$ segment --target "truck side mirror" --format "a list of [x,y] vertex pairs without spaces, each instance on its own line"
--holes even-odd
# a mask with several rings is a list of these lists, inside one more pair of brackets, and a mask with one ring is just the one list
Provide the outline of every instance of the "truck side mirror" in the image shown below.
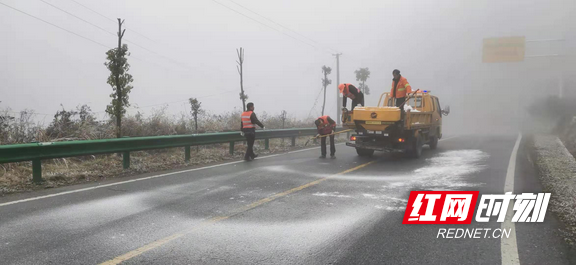
[[441,113],[445,116],[447,116],[450,112],[450,106],[446,105],[442,110]]

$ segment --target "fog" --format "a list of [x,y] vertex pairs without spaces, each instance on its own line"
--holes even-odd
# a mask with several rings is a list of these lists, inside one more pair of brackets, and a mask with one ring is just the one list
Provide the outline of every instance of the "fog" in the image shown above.
[[[366,82],[372,93],[366,97],[366,105],[375,105],[381,93],[390,90],[393,69],[400,69],[414,89],[427,89],[440,98],[441,105],[451,105],[451,113],[444,121],[444,133],[515,131],[526,119],[526,108],[535,100],[558,94],[561,86],[565,97],[575,96],[576,78],[575,69],[576,37],[575,0],[519,0],[439,1],[419,0],[397,1],[275,1],[253,0],[139,1],[35,0],[0,0],[0,2],[54,24],[50,25],[0,4],[0,108],[10,108],[15,112],[30,108],[39,114],[37,119],[48,122],[62,104],[66,109],[87,103],[100,119],[106,119],[104,109],[110,102],[111,87],[105,82],[109,74],[104,64],[107,50],[117,45],[117,38],[109,33],[118,31],[117,23],[86,9],[83,5],[109,18],[124,18],[127,30],[124,36],[131,53],[129,61],[134,79],[129,115],[139,111],[146,114],[166,104],[169,114],[189,113],[188,97],[198,97],[204,109],[217,113],[241,108],[239,78],[236,68],[236,48],[245,48],[244,85],[250,101],[255,103],[257,112],[277,114],[284,110],[297,119],[320,115],[322,98],[317,98],[321,89],[322,65],[330,66],[332,85],[328,88],[326,108],[329,115],[336,116],[336,61],[333,53],[340,52],[340,82],[358,84],[353,70],[368,66],[372,74]],[[483,38],[524,36],[526,40],[526,58],[521,63],[482,63]],[[101,28],[96,27],[44,3],[52,4]]]

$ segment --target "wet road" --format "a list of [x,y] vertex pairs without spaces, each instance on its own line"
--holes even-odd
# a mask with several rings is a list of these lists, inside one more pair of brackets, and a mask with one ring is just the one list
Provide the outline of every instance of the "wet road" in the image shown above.
[[[318,160],[319,149],[304,150],[261,158],[251,162],[235,162],[199,169],[155,175],[97,186],[92,184],[64,188],[32,194],[8,196],[0,200],[0,254],[3,264],[260,264],[407,264],[421,263],[442,264],[505,264],[500,239],[436,239],[440,225],[401,225],[410,190],[479,190],[480,194],[503,193],[510,158],[517,139],[516,135],[503,136],[471,136],[445,137],[436,151],[425,148],[422,159],[415,160],[377,153],[373,158],[359,158],[353,148],[337,145],[337,159]],[[517,248],[504,251],[516,251],[520,264],[568,264],[576,262],[560,237],[556,217],[548,212],[544,223],[515,224]],[[523,141],[519,144],[514,172],[514,192],[542,192]],[[457,228],[498,228],[501,224],[494,222],[478,224],[474,220],[470,226],[452,225]]]

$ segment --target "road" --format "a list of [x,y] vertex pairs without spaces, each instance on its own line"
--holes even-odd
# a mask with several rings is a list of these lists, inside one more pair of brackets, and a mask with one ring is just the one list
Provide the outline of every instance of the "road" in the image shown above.
[[[516,254],[520,264],[575,264],[574,255],[563,242],[558,231],[560,224],[549,210],[544,223],[516,224],[516,247],[503,247],[499,238],[465,239],[437,239],[437,234],[442,225],[401,225],[410,190],[479,190],[481,194],[503,194],[507,172],[518,135],[503,136],[469,136],[445,137],[436,150],[424,149],[422,159],[414,160],[386,154],[377,154],[371,158],[358,157],[353,148],[337,145],[337,159],[317,159],[320,151],[316,148],[263,157],[251,162],[235,162],[198,169],[117,180],[109,183],[80,185],[47,191],[9,196],[0,199],[0,255],[4,264],[301,264],[509,264],[503,255]],[[524,139],[518,146],[512,173],[515,193],[542,191],[528,156]],[[452,225],[458,228],[499,228],[501,224],[494,222],[480,224],[473,221],[471,225]]]

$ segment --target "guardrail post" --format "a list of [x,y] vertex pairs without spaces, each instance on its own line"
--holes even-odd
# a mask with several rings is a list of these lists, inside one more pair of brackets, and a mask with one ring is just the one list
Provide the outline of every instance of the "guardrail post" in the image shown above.
[[269,150],[269,140],[267,137],[265,140],[265,150]]
[[123,152],[123,168],[126,169],[130,168],[130,152],[126,151],[127,152]]
[[189,162],[191,158],[191,157],[190,150],[191,152],[190,146],[185,146],[185,162]]
[[234,155],[234,146],[235,142],[233,140],[231,143],[230,141],[229,149],[229,153],[230,155]]
[[292,137],[291,140],[291,145],[293,148],[296,144],[296,137]]
[[39,159],[36,159],[32,160],[33,178],[33,182],[38,183],[42,182],[43,181],[42,176],[41,160]]

